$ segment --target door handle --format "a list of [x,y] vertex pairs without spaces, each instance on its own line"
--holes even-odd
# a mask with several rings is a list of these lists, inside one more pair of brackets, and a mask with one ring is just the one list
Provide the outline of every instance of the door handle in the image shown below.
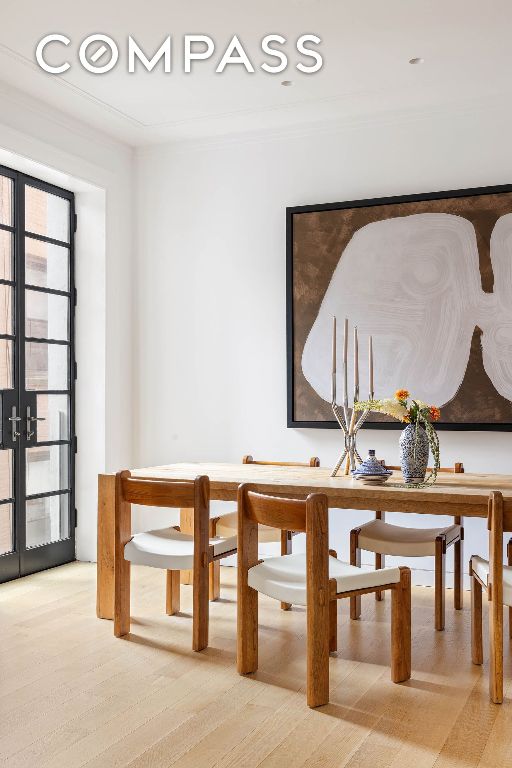
[[39,417],[31,416],[31,407],[27,405],[26,418],[26,435],[27,443],[35,434],[35,430],[32,430],[31,425],[32,427],[32,422],[42,421],[47,420],[43,417]]
[[12,406],[11,416],[7,418],[11,422],[12,430],[12,442],[16,442],[17,438],[22,434],[16,430],[17,422],[22,420],[20,416],[17,416],[16,406]]

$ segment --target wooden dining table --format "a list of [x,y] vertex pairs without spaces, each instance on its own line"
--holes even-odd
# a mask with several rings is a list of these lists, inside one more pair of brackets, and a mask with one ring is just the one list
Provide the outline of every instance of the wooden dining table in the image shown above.
[[[327,496],[329,506],[343,515],[343,510],[378,510],[384,512],[424,513],[441,515],[486,518],[488,513],[488,499],[491,491],[499,491],[503,495],[505,511],[512,511],[512,476],[491,474],[439,474],[435,484],[420,488],[403,487],[396,475],[383,486],[364,485],[348,476],[331,477],[331,470],[326,468],[225,463],[176,463],[168,465],[130,470],[133,476],[157,479],[191,480],[200,475],[207,475],[210,480],[211,500],[236,502],[238,485],[249,482],[258,491],[288,498],[304,498],[311,493],[321,493]],[[107,619],[113,619],[114,573],[114,530],[115,474],[100,474],[98,481],[97,617]],[[191,510],[183,509],[180,514],[181,531],[191,531]]]

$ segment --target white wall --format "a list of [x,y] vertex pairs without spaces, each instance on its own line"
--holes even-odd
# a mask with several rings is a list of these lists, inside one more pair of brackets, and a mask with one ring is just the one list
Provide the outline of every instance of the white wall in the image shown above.
[[[137,173],[138,248],[135,280],[137,340],[135,382],[138,419],[136,426],[136,461],[140,467],[182,460],[238,460],[247,452],[267,458],[303,459],[317,454],[325,465],[332,465],[341,445],[338,431],[286,429],[285,206],[504,183],[512,181],[510,142],[512,119],[483,109],[341,126],[328,126],[323,130],[277,136],[254,136],[217,142],[147,148],[138,152]],[[467,470],[510,473],[512,466],[512,434],[486,432],[440,433],[443,464],[463,459]],[[373,448],[395,464],[398,458],[398,433],[373,430],[361,433],[361,449]],[[332,543],[345,558],[348,546],[347,532],[354,521],[369,517],[363,513],[331,513]],[[485,550],[485,521],[468,522],[466,552]],[[432,561],[415,562],[416,567],[432,568]],[[430,575],[417,573],[416,580],[430,582]]]
[[95,560],[96,553],[97,473],[132,465],[132,343],[131,339],[132,283],[133,203],[132,150],[0,82],[0,162],[75,191],[79,225],[76,242],[76,278],[78,293],[76,337],[78,370],[77,393],[77,431],[78,437],[76,506],[78,510],[77,555],[80,560]]

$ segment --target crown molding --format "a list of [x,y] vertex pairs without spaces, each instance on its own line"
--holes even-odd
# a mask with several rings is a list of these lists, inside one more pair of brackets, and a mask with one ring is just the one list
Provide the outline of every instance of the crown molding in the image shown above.
[[91,94],[90,92],[75,85],[68,80],[61,76],[52,75],[45,72],[32,61],[3,43],[0,43],[0,51],[6,55],[24,66],[42,78],[52,78],[52,82],[71,91],[80,97],[92,103],[116,117],[129,122],[133,127],[144,128],[148,126],[113,106]]
[[184,139],[180,138],[158,139],[135,148],[136,157],[150,156],[166,147],[178,152],[190,152],[203,151],[233,145],[259,144],[268,142],[334,135],[343,131],[378,125],[404,125],[423,122],[433,119],[447,119],[459,116],[474,116],[486,111],[508,110],[506,117],[512,121],[512,108],[501,94],[491,94],[480,98],[460,100],[433,105],[427,108],[411,107],[398,110],[383,110],[377,113],[367,112],[341,118],[302,121],[292,126],[254,130],[237,130],[217,136]]
[[[19,110],[23,110],[30,114],[36,115],[45,121],[88,142],[95,144],[100,144],[106,148],[129,155],[133,155],[133,146],[121,140],[117,139],[98,129],[72,117],[58,109],[49,107],[48,104],[0,80],[0,92],[4,115],[9,115],[9,104],[16,106]],[[0,121],[4,122],[1,116]]]

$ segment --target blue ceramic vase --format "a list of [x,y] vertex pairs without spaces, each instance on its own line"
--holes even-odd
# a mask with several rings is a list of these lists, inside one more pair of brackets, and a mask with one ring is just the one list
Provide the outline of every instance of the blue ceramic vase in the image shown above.
[[428,465],[429,451],[429,444],[427,435],[425,430],[421,425],[417,428],[415,424],[409,424],[402,432],[399,440],[400,450],[400,459],[401,469],[405,483],[420,483],[424,482]]
[[376,458],[376,454],[375,450],[371,449],[366,460],[361,463],[357,468],[351,471],[352,476],[356,479],[371,484],[383,483],[393,474],[391,470],[387,470],[380,461]]

